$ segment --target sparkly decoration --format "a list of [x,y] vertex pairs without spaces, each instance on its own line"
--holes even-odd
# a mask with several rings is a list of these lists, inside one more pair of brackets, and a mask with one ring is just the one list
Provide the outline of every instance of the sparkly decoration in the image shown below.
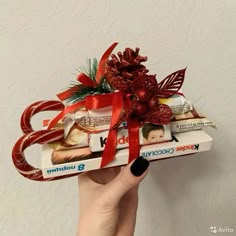
[[161,124],[166,124],[170,123],[172,115],[171,109],[166,105],[159,105],[159,98],[167,98],[178,92],[182,85],[185,73],[185,69],[174,72],[168,76],[158,84],[156,79],[156,75],[147,75],[148,71],[142,63],[146,61],[148,57],[139,55],[139,48],[134,49],[126,48],[124,53],[118,52],[117,55],[111,54],[111,60],[107,61],[106,71],[105,76],[113,89],[121,90],[125,96],[129,98],[129,100],[126,104],[124,113],[122,114],[118,123],[115,127],[119,126],[120,123],[129,117],[138,121],[141,126],[145,122]]
[[147,57],[141,56],[139,54],[139,47],[134,50],[127,47],[123,53],[119,52],[118,52],[117,56],[113,54],[111,56],[111,60],[108,60],[106,68],[105,78],[106,77],[110,85],[114,88],[120,90],[125,93],[129,93],[133,90],[132,89],[133,80],[138,77],[146,75],[148,71],[144,65],[141,63],[147,61]]

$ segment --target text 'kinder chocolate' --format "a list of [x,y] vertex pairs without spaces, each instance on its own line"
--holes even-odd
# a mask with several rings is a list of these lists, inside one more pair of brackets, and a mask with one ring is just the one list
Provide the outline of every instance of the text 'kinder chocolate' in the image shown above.
[[[158,125],[149,123],[145,123],[139,130],[139,141],[140,145],[145,145],[155,143],[159,143],[163,142],[170,141],[172,138],[169,125]],[[91,133],[89,136],[89,146],[91,151],[93,152],[102,151],[105,147],[109,131],[108,130],[97,133]],[[117,136],[117,149],[120,149],[128,147],[129,143],[128,130],[125,128],[119,128]]]
[[[129,143],[129,137],[125,137],[124,134],[122,137],[118,138],[117,139],[117,145],[123,145],[121,144]],[[107,140],[107,138],[101,137],[100,138],[100,145],[103,149],[104,148]]]
[[198,150],[199,148],[199,144],[193,144],[195,145],[191,145],[181,146],[176,148],[176,151],[180,151],[193,150]]

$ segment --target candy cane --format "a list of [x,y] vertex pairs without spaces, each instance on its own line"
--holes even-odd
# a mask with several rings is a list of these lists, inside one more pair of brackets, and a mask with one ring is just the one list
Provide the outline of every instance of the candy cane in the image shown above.
[[56,177],[48,178],[44,178],[42,174],[42,170],[38,168],[36,168],[32,166],[26,161],[24,153],[24,150],[34,144],[44,144],[62,139],[64,135],[64,131],[65,130],[62,129],[58,130],[41,130],[28,133],[23,135],[16,143],[13,148],[12,152],[12,156],[13,162],[18,172],[25,177],[31,179],[31,180],[42,181],[50,181],[65,178],[71,177],[79,174],[80,173]]
[[34,131],[31,125],[31,120],[34,115],[40,112],[45,111],[60,111],[64,109],[64,105],[63,103],[59,101],[50,100],[48,101],[39,101],[32,104],[26,108],[22,114],[20,122],[21,128],[24,133],[29,133]]

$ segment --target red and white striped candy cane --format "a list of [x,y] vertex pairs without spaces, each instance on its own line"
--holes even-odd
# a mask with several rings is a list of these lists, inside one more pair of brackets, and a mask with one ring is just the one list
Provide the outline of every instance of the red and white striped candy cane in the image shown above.
[[39,101],[32,104],[27,107],[22,114],[20,122],[21,128],[24,133],[29,133],[34,131],[31,125],[31,120],[34,115],[40,112],[45,111],[60,111],[64,109],[64,105],[61,101],[49,100],[47,101]]
[[13,148],[12,152],[12,156],[13,162],[18,172],[25,177],[31,179],[31,180],[44,181],[50,181],[65,178],[71,177],[80,174],[72,174],[63,176],[48,178],[44,178],[42,174],[42,170],[38,168],[36,168],[32,166],[26,161],[24,153],[24,150],[34,144],[44,144],[58,140],[62,139],[64,135],[64,131],[65,130],[62,129],[58,130],[41,130],[28,133],[23,135],[16,143]]

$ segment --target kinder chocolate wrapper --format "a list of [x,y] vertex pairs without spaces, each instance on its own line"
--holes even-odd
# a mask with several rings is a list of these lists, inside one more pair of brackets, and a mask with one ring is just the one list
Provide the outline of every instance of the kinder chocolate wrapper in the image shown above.
[[[100,169],[102,152],[99,152],[90,154],[89,150],[83,149],[83,148],[68,150],[60,151],[56,151],[49,147],[47,143],[43,147],[41,167],[43,176],[48,179],[52,180],[52,178],[62,177],[67,175],[76,174],[97,169]],[[140,151],[140,155],[150,161],[155,161],[168,158],[173,158],[178,157],[181,155],[186,156],[186,155],[210,150],[212,145],[212,139],[205,131],[201,130],[187,132],[175,134],[172,141],[158,144],[159,145],[154,144],[142,146]],[[119,166],[128,164],[128,159],[129,153],[128,148],[117,150],[114,160],[106,167]]]
[[[55,142],[51,144],[55,150],[62,150],[78,148],[87,147],[89,144],[88,140],[89,136],[89,133],[98,132],[110,129],[111,111],[111,107],[107,107],[100,109],[95,109],[91,111],[82,110],[78,110],[74,113],[70,113],[63,121],[64,135],[64,140],[60,142]],[[120,127],[124,126],[122,123]]]
[[181,94],[181,90],[180,93],[172,95],[171,97],[167,98],[160,98],[159,101],[161,104],[165,104],[169,106],[171,108],[173,115],[176,115],[188,112],[192,110],[193,108],[193,107],[190,101],[186,99],[184,95]]
[[[108,106],[106,107],[97,109],[89,110],[88,111],[88,115],[90,119],[93,123],[93,124],[96,129],[96,131],[101,131],[110,129],[110,126],[112,114],[112,106]],[[119,127],[123,127],[126,126],[126,121],[125,123],[121,123]]]
[[53,165],[65,163],[71,163],[69,162],[79,161],[100,157],[102,153],[101,152],[93,153],[91,151],[89,148],[90,147],[82,147],[84,148],[79,148],[68,150],[53,150],[52,154],[51,155],[51,161]]
[[67,117],[64,121],[64,123],[61,123],[58,127],[58,125],[54,128],[59,128],[59,127],[64,129],[64,136],[63,140],[52,142],[49,145],[55,150],[62,150],[78,148],[87,147],[88,145],[88,131],[79,125],[71,119],[67,119]]
[[88,111],[84,109],[80,109],[73,113],[69,113],[63,120],[64,135],[64,140],[58,144],[58,142],[53,144],[55,150],[60,150],[76,148],[87,147],[88,145],[88,133],[93,132],[97,132],[102,130],[109,129],[111,117],[110,115],[111,111],[111,107],[105,107],[107,108],[97,109],[93,111]]
[[[81,127],[89,132],[96,132],[106,130],[110,128],[110,124],[112,115],[112,106],[108,106],[106,107],[97,109],[89,110],[78,110],[73,113],[68,114],[65,120],[65,129],[68,130],[64,132],[66,137],[70,128],[74,123],[75,122]],[[124,126],[122,123],[120,127]]]
[[[159,143],[168,141],[172,139],[172,138],[169,125],[157,125],[149,123],[145,123],[139,130],[139,141],[140,145],[146,145],[154,143]],[[101,151],[104,149],[109,131],[108,130],[97,133],[93,133],[89,134],[89,146],[91,151],[94,152]],[[119,149],[125,148],[129,146],[129,144],[128,129],[124,128],[119,128],[117,136],[117,144],[116,148]]]
[[175,115],[170,124],[172,134],[173,133],[177,133],[184,132],[201,129],[208,126],[216,128],[214,127],[216,127],[213,122],[209,120],[204,116],[200,113],[193,107],[193,108],[194,109],[189,112],[183,114]]
[[[96,152],[104,150],[105,145],[109,131],[109,130],[98,132],[89,132],[85,130],[75,122],[71,120],[69,122],[65,122],[66,126],[65,131],[65,137],[63,141],[50,143],[49,145],[56,151],[79,148],[89,147],[92,152]],[[172,139],[169,125],[157,125],[149,123],[145,123],[143,127],[139,129],[139,139],[140,145],[145,145],[153,143],[159,143],[168,141]],[[129,144],[128,132],[127,128],[120,127],[118,131],[117,140],[117,149],[127,148]]]

